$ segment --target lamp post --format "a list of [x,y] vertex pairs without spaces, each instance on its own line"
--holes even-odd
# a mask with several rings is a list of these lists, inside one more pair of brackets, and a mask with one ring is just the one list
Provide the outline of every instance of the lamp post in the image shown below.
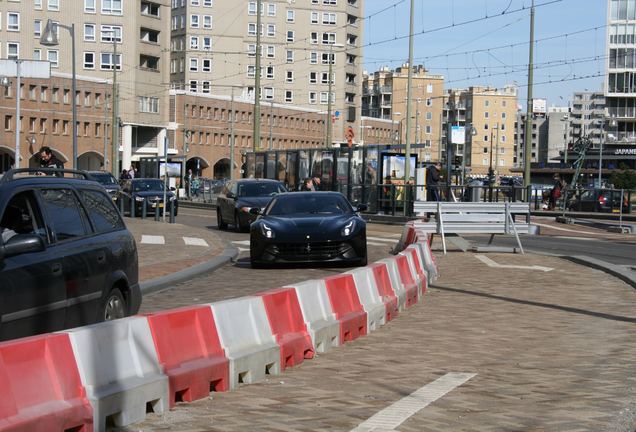
[[569,115],[567,114],[561,118],[561,122],[563,122],[563,126],[564,132],[563,134],[564,138],[564,163],[566,168],[567,168],[568,160],[568,133],[567,133],[569,129],[568,127]]
[[[465,182],[466,172],[466,143],[464,143],[462,154],[462,186]],[[476,128],[471,124],[470,125],[470,130],[469,128],[471,148],[472,150],[472,137],[477,136],[478,133]]]
[[333,75],[333,65],[335,58],[334,59],[333,49],[334,47],[339,48],[345,47],[343,44],[337,44],[333,43],[335,44],[330,44],[328,62],[329,60],[328,79],[328,98],[327,121],[327,129],[325,143],[326,148],[330,147],[332,142],[332,106],[333,102],[332,97]]
[[55,24],[50,18],[47,23],[40,39],[40,43],[45,46],[57,46],[59,43],[57,32],[58,27],[68,30],[70,34],[72,43],[72,123],[72,131],[73,135],[72,139],[73,149],[73,168],[77,169],[78,148],[77,147],[77,117],[76,94],[76,61],[75,38],[75,24],[68,26],[57,23]]

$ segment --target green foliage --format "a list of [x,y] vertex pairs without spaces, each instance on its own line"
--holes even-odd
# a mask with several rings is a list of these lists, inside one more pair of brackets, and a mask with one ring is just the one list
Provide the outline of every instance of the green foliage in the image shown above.
[[618,172],[614,172],[610,177],[610,181],[616,189],[627,189],[629,190],[636,189],[636,171],[627,169]]

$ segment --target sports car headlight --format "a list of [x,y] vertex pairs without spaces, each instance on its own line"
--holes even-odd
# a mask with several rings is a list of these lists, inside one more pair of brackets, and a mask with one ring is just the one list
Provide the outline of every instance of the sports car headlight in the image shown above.
[[250,207],[244,206],[246,207],[240,207],[240,211],[245,213],[249,213],[251,209],[251,207]]
[[135,196],[135,200],[138,202],[142,202],[144,201],[144,197],[138,197],[140,196],[136,197]]
[[266,224],[265,223],[261,223],[261,231],[264,237],[270,239],[275,237],[274,231]]
[[351,220],[342,228],[341,233],[344,237],[351,235],[355,227],[355,220]]

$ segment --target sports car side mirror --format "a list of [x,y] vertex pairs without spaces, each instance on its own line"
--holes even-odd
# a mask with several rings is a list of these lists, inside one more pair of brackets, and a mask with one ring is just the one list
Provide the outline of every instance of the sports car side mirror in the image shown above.
[[363,212],[367,210],[368,208],[369,207],[365,204],[359,204],[356,209],[356,212]]
[[256,207],[252,207],[251,209],[250,207],[249,213],[256,216],[260,214],[260,208]]

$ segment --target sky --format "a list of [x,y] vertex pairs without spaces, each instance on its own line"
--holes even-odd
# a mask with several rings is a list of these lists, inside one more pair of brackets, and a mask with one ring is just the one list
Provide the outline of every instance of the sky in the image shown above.
[[[531,0],[415,0],[414,25],[414,64],[423,64],[431,73],[445,76],[445,88],[466,88],[472,86],[488,86],[500,88],[508,84],[519,85],[519,103],[526,109]],[[601,91],[604,80],[607,0],[535,0],[535,47],[534,98],[546,98],[549,106],[567,106],[576,91]],[[364,0],[364,69],[370,73],[384,66],[394,68],[408,61],[408,43],[410,0]]]

